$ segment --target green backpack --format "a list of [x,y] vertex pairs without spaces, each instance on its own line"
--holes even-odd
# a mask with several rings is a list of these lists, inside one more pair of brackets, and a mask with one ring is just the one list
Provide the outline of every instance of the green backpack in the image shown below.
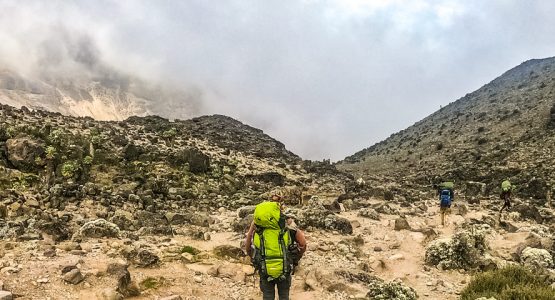
[[282,216],[279,203],[273,202],[264,202],[257,205],[254,212],[254,222],[256,226],[256,230],[253,240],[255,250],[254,253],[253,264],[263,277],[270,281],[283,279],[291,273],[291,263],[288,254],[288,248],[291,243],[289,231],[285,225],[285,218]]
[[453,190],[454,188],[454,182],[448,181],[444,182],[442,182],[439,186],[440,189],[446,189]]
[[513,188],[512,183],[511,185],[510,181],[506,180],[504,181],[503,181],[501,185],[502,189],[503,192],[507,192],[512,190]]

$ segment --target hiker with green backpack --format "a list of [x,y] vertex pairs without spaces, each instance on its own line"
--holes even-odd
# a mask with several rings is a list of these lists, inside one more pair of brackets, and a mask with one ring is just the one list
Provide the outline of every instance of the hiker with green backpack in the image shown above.
[[508,179],[505,179],[501,184],[501,191],[500,198],[505,201],[500,211],[500,215],[504,209],[507,208],[507,210],[511,210],[511,200],[512,192],[515,188]]
[[263,202],[257,205],[254,212],[254,219],[250,227],[246,237],[245,244],[247,252],[251,259],[255,268],[260,273],[260,286],[263,296],[263,300],[274,300],[277,286],[278,295],[280,300],[288,300],[291,283],[291,276],[294,272],[295,267],[306,250],[306,240],[304,234],[301,230],[289,228],[288,224],[291,220],[286,217],[283,211],[282,197],[277,193],[273,193],[270,201]]

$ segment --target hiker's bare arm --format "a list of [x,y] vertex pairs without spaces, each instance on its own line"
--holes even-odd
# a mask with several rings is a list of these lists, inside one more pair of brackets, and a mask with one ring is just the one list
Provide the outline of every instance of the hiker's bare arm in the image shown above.
[[251,248],[252,240],[254,233],[255,229],[255,225],[254,222],[251,222],[251,224],[246,236],[245,244],[246,250],[248,256],[252,256],[252,250]]
[[297,230],[296,233],[295,238],[297,242],[300,254],[302,256],[305,252],[307,248],[307,245],[306,238],[303,231],[301,230]]

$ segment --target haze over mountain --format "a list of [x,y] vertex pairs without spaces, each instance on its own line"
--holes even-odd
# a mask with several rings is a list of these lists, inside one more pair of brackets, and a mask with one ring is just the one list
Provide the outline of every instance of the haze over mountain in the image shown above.
[[[316,159],[327,158],[340,159],[416,122],[457,97],[480,86],[509,68],[531,58],[553,56],[555,29],[555,3],[548,1],[395,1],[331,0],[327,1],[231,1],[224,3],[201,1],[164,2],[154,1],[23,1],[0,0],[0,68],[32,82],[49,85],[49,93],[69,95],[74,90],[85,90],[103,104],[101,78],[130,81],[128,90],[123,84],[107,93],[125,92],[115,106],[131,112],[151,111],[169,118],[185,119],[193,115],[214,114],[228,115],[263,130],[286,144],[291,150],[305,158]],[[90,112],[90,104],[84,108],[73,103],[64,110]],[[97,115],[114,114],[113,109],[108,107]],[[72,87],[65,90],[63,82],[72,80]],[[130,107],[126,98],[140,100]]]

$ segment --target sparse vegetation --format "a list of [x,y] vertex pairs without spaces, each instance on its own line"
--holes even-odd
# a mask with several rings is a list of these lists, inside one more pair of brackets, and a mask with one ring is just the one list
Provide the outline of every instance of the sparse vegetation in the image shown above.
[[68,161],[63,164],[61,170],[61,175],[65,178],[72,178],[75,176],[79,169],[79,166],[73,161]]
[[180,253],[188,253],[194,255],[196,255],[200,253],[200,250],[197,249],[191,246],[185,245],[180,249]]
[[157,289],[164,285],[164,283],[165,285],[167,280],[163,277],[156,278],[154,277],[148,277],[139,283],[141,290]]
[[555,299],[555,289],[551,288],[545,276],[539,275],[521,266],[509,266],[505,268],[476,275],[468,285],[462,292],[461,297],[462,300],[473,300],[482,297],[490,298],[492,297],[498,300],[512,300],[516,299],[529,300],[550,300]]

